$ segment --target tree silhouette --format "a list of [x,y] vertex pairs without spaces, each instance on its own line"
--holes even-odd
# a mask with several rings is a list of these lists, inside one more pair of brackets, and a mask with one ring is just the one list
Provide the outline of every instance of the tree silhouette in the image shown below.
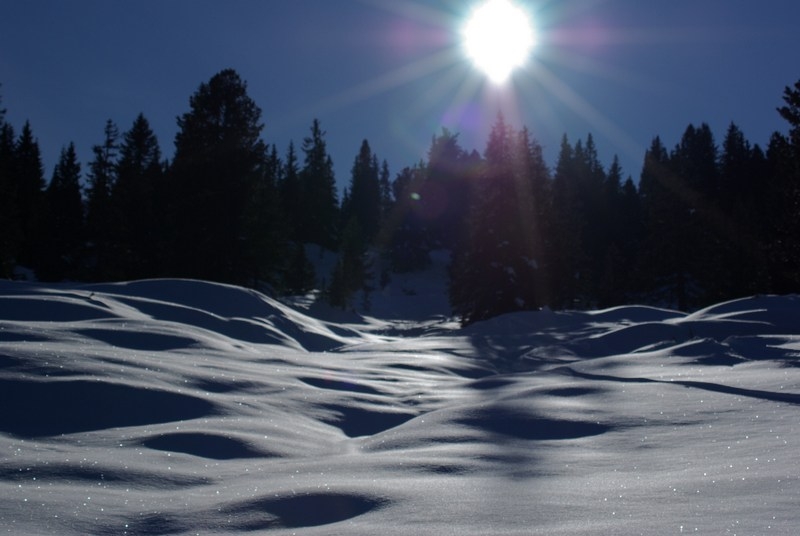
[[355,158],[352,169],[348,201],[342,208],[342,219],[346,228],[351,219],[355,219],[361,231],[361,235],[366,244],[371,244],[379,229],[381,218],[382,199],[381,194],[381,188],[379,176],[380,172],[377,158],[373,153],[367,140],[363,140],[358,154]]
[[544,286],[536,283],[541,278],[538,272],[542,250],[534,198],[534,183],[545,179],[535,175],[543,169],[536,157],[539,153],[527,132],[517,133],[499,116],[491,132],[485,152],[485,159],[468,220],[469,237],[455,252],[451,269],[450,299],[453,310],[464,325],[503,313],[536,308],[542,304],[536,292]]
[[22,231],[19,216],[14,173],[15,159],[15,134],[12,126],[5,122],[5,109],[0,107],[0,229],[4,230],[0,234],[0,277],[12,277],[14,268],[22,239]]
[[15,201],[20,233],[19,248],[17,252],[17,261],[20,265],[31,267],[37,264],[41,250],[42,221],[41,221],[43,197],[45,185],[44,173],[38,141],[34,137],[30,123],[26,122],[15,145],[10,184],[11,194]]
[[316,244],[334,251],[337,246],[339,211],[339,206],[332,160],[328,154],[325,139],[325,132],[321,129],[319,121],[315,119],[312,124],[310,136],[306,137],[303,142],[304,163],[300,173],[302,201],[299,224],[299,238],[302,243]]
[[117,177],[111,189],[111,220],[114,244],[114,258],[108,262],[113,264],[108,275],[114,279],[134,279],[155,276],[161,274],[160,259],[162,252],[160,235],[164,225],[163,208],[159,194],[163,187],[164,167],[158,141],[148,121],[143,114],[139,114],[128,131],[124,133],[119,149],[119,158],[117,164]]
[[59,281],[65,279],[76,279],[80,274],[80,265],[84,234],[83,205],[80,184],[81,169],[77,157],[74,144],[70,143],[68,147],[63,149],[45,193],[44,231],[42,239],[42,251],[36,270],[37,278],[46,281]]
[[119,136],[116,124],[110,118],[105,125],[103,142],[93,147],[94,158],[89,165],[88,179],[86,232],[92,259],[90,271],[92,278],[96,280],[108,279],[111,272],[110,265],[114,263],[113,224],[114,217],[111,202],[111,192],[117,177],[118,141]]
[[243,262],[246,246],[243,242],[244,215],[249,196],[258,177],[265,150],[261,139],[261,110],[247,94],[246,84],[234,70],[226,69],[213,76],[207,83],[203,83],[190,99],[190,110],[178,118],[179,130],[175,139],[175,153],[169,176],[169,190],[171,272],[176,275],[228,282],[245,283],[248,278],[247,264]]

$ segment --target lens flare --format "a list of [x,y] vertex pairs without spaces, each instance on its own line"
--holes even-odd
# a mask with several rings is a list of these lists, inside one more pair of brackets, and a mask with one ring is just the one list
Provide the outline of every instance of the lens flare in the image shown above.
[[488,0],[473,11],[463,28],[463,42],[466,54],[479,69],[493,82],[498,84],[504,82],[515,69],[523,65],[530,55],[536,41],[534,30],[527,13],[509,0]]

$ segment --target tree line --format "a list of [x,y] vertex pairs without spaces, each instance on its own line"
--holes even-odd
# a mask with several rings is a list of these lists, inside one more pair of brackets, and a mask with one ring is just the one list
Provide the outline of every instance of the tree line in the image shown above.
[[[252,286],[278,294],[300,294],[319,286],[330,304],[347,308],[390,280],[392,273],[425,268],[434,249],[451,250],[449,286],[452,311],[466,324],[508,312],[540,308],[602,307],[633,302],[673,306],[686,310],[730,298],[757,293],[786,293],[800,290],[800,83],[785,89],[779,113],[788,122],[789,134],[773,133],[765,150],[749,141],[733,123],[718,146],[708,125],[689,125],[674,148],[655,137],[646,152],[638,182],[624,175],[616,156],[606,169],[601,163],[592,136],[572,142],[564,136],[554,168],[545,163],[540,145],[527,128],[515,129],[498,116],[482,153],[461,148],[457,134],[445,129],[432,137],[427,158],[392,175],[365,139],[353,161],[349,183],[340,199],[324,131],[316,119],[298,150],[292,142],[284,154],[262,141],[262,111],[247,94],[247,85],[235,71],[226,68],[201,85],[189,100],[189,110],[179,117],[173,160],[165,160],[147,119],[141,113],[124,133],[110,119],[85,171],[71,143],[63,149],[49,181],[45,180],[38,144],[27,122],[18,135],[0,112],[0,275],[12,278],[19,267],[29,268],[40,281],[101,281],[164,277],[188,277]],[[331,274],[315,274],[306,247],[310,243],[339,253]]]

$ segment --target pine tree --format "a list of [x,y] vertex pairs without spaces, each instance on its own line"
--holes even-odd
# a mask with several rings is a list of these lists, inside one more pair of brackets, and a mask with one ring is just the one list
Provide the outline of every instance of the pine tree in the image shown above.
[[16,206],[19,228],[19,245],[16,262],[24,266],[36,266],[42,250],[42,224],[41,219],[43,198],[45,186],[44,173],[38,141],[34,137],[30,123],[26,122],[15,145],[10,184],[13,199]]
[[381,167],[379,178],[381,226],[386,222],[393,207],[394,200],[392,194],[389,166],[387,161],[383,159]]
[[36,268],[37,278],[46,281],[57,281],[76,278],[80,273],[81,251],[83,244],[84,227],[83,218],[83,204],[80,183],[81,168],[76,155],[74,143],[70,143],[61,153],[59,160],[54,169],[53,175],[45,193],[45,204],[46,208],[44,219],[43,252]]
[[248,198],[259,175],[265,149],[260,137],[262,129],[260,109],[248,95],[246,84],[234,70],[226,69],[213,76],[207,83],[203,83],[190,99],[190,110],[179,117],[174,156],[169,177],[169,208],[171,219],[171,264],[174,275],[244,284],[250,276],[248,266],[244,260],[248,246],[244,241],[244,220]]
[[430,246],[428,233],[419,194],[420,189],[424,183],[426,172],[421,164],[416,166],[404,168],[396,177],[392,183],[392,187],[394,202],[393,207],[387,216],[384,225],[389,244],[388,260],[393,271],[403,273],[423,269],[429,265],[431,261],[429,256]]
[[251,267],[251,285],[257,288],[266,284],[274,288],[280,287],[281,272],[287,268],[285,261],[290,252],[288,247],[286,219],[283,212],[279,191],[279,182],[281,178],[283,165],[278,155],[275,145],[264,156],[264,160],[256,177],[252,184],[246,207],[243,235],[246,246],[246,258]]
[[716,148],[710,130],[705,124],[699,128],[689,125],[679,143],[668,157],[657,137],[646,156],[640,184],[646,221],[647,248],[641,256],[647,264],[644,270],[650,291],[659,291],[663,302],[684,310],[705,303],[713,287],[712,263],[720,257],[718,229],[714,220],[715,196],[718,191],[718,176],[716,168]]
[[16,191],[13,178],[15,161],[15,134],[12,126],[5,122],[4,117],[6,110],[0,107],[0,230],[0,277],[12,277],[21,241],[21,227],[16,199]]
[[303,142],[304,164],[300,174],[302,196],[303,202],[299,224],[299,238],[302,243],[316,244],[334,251],[337,246],[339,211],[339,206],[332,160],[328,154],[325,139],[325,132],[321,129],[319,121],[315,119],[312,124],[310,136],[306,137]]
[[797,292],[800,288],[800,271],[797,261],[800,256],[800,79],[791,87],[786,87],[783,95],[784,105],[778,108],[779,115],[786,120],[790,127],[788,136],[776,132],[771,138],[767,153],[767,159],[769,167],[770,183],[767,194],[769,210],[768,226],[769,240],[768,254],[769,260],[769,273],[772,291],[780,293]]
[[344,309],[355,307],[353,301],[359,291],[363,292],[365,302],[368,302],[368,294],[372,290],[368,283],[371,267],[367,257],[367,244],[357,219],[352,217],[343,230],[339,251],[339,256],[332,276],[330,285],[327,290],[327,299],[332,306]]
[[481,158],[474,159],[463,150],[458,141],[458,134],[443,128],[440,135],[433,137],[428,153],[425,179],[418,190],[419,200],[424,217],[428,220],[426,226],[428,230],[431,247],[443,249],[453,249],[466,238],[466,224],[473,192],[473,187],[476,164]]
[[734,298],[766,290],[766,253],[763,240],[766,216],[764,212],[766,187],[768,183],[766,163],[760,148],[751,146],[738,126],[731,123],[726,133],[719,158],[719,181],[720,187],[716,223],[720,244],[716,266],[724,266],[725,270],[716,270],[712,278],[717,295],[708,298],[718,300]]
[[[784,105],[777,109],[782,118],[788,122],[790,127],[789,140],[795,151],[800,151],[800,79],[791,87],[785,87],[783,95]],[[800,162],[795,161],[794,165],[796,172],[799,165],[800,167]],[[795,153],[795,157],[799,156]]]
[[113,121],[108,119],[105,126],[103,143],[93,147],[94,158],[89,166],[87,199],[86,234],[93,260],[90,272],[93,280],[106,280],[114,277],[110,272],[110,266],[114,261],[114,240],[113,229],[114,217],[111,202],[111,192],[117,177],[117,163],[119,152],[118,140],[119,136],[117,127]]
[[295,149],[293,142],[290,142],[281,174],[280,175],[278,187],[286,219],[288,237],[292,241],[299,243],[302,241],[301,229],[304,209],[303,204],[303,188],[299,174],[299,166]]
[[135,279],[155,276],[160,274],[161,243],[160,238],[164,223],[159,193],[163,186],[164,168],[158,141],[148,121],[143,114],[139,114],[128,131],[124,133],[119,149],[119,159],[117,165],[117,176],[111,190],[112,227],[114,243],[114,258],[108,261],[113,264],[110,275],[116,279]]
[[295,243],[290,246],[289,257],[290,258],[284,280],[284,290],[287,295],[302,295],[314,289],[316,284],[316,275],[314,267],[306,255],[305,246],[299,243]]
[[629,282],[633,274],[631,268],[638,245],[639,235],[637,229],[639,225],[638,198],[635,186],[630,178],[623,185],[622,180],[623,171],[617,156],[615,155],[606,175],[602,200],[602,213],[599,225],[602,229],[603,246],[601,264],[598,268],[598,285],[595,293],[599,307],[606,307],[624,303],[630,291]]
[[535,181],[531,175],[533,168],[525,163],[529,161],[531,144],[528,133],[518,134],[507,125],[500,115],[491,132],[485,153],[485,161],[468,221],[469,236],[464,246],[456,250],[450,272],[450,299],[453,310],[464,325],[504,313],[538,307],[541,299],[534,291],[542,286],[532,283],[539,278],[537,271],[541,251],[532,185]]
[[[565,134],[561,142],[552,185],[552,204],[548,257],[550,262],[551,305],[558,308],[569,307],[578,299],[585,298],[581,284],[582,269],[585,265],[585,250],[582,243],[583,217],[583,208],[581,204],[580,186],[578,181],[580,156],[570,143]],[[577,149],[583,147],[576,142]]]
[[379,229],[381,218],[381,189],[379,176],[380,172],[377,158],[373,153],[367,140],[363,140],[362,144],[353,164],[347,206],[343,204],[342,217],[346,227],[352,217],[356,220],[367,245],[371,244]]

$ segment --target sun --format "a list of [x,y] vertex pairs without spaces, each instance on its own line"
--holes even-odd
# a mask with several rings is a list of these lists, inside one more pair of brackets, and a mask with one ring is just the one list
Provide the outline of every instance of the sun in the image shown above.
[[510,0],[487,0],[474,9],[467,19],[462,32],[463,44],[466,54],[477,68],[481,70],[491,81],[497,84],[504,83],[515,69],[523,65],[530,56],[536,41],[535,31],[528,13]]

